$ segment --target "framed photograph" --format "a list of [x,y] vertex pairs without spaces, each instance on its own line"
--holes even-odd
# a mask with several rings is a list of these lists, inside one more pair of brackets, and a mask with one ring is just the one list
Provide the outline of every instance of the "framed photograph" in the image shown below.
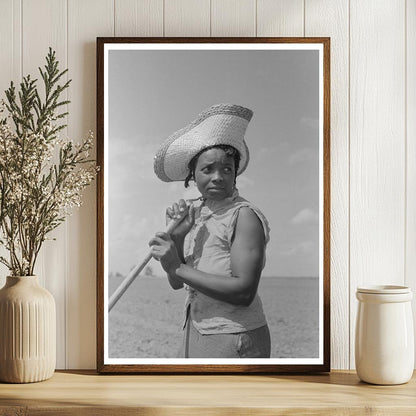
[[259,373],[325,372],[330,370],[330,38],[97,38],[97,162],[100,167],[97,190],[97,365],[100,373]]

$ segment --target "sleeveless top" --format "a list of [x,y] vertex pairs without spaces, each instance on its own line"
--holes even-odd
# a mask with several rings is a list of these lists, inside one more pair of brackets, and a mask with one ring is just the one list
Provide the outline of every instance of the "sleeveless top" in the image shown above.
[[[269,240],[269,233],[270,229],[267,220],[259,209],[243,198],[235,190],[232,196],[221,201],[206,200],[200,206],[195,208],[195,224],[186,237],[184,244],[184,255],[186,264],[196,269],[207,273],[224,276],[224,279],[232,278],[231,261],[231,249],[232,241],[240,207],[247,207],[253,210],[260,220],[263,226],[266,245]],[[237,305],[214,299],[186,285],[185,288],[188,292],[185,308],[186,315],[189,307],[193,326],[202,334],[214,334],[246,332],[267,325],[260,298],[257,292],[253,301],[249,306]]]

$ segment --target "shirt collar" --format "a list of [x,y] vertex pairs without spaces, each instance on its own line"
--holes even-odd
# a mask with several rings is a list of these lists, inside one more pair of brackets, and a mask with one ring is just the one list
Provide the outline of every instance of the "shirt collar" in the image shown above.
[[203,206],[205,206],[209,211],[213,212],[226,207],[232,205],[235,200],[239,197],[239,193],[237,188],[234,188],[233,194],[229,197],[225,198],[222,200],[217,200],[205,199],[203,202]]

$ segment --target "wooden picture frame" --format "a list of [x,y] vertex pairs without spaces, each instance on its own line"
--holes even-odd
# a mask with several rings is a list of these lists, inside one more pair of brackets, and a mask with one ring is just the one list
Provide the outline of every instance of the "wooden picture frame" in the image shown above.
[[[97,38],[97,162],[100,167],[97,186],[97,368],[99,373],[190,373],[296,373],[330,371],[330,38]],[[273,322],[271,358],[233,359],[224,358],[177,358],[170,348],[168,358],[160,347],[177,338],[171,324],[155,330],[157,317],[146,308],[163,309],[168,322],[173,318],[180,331],[181,317],[174,313],[170,295],[161,302],[152,285],[168,289],[166,278],[161,280],[153,265],[141,272],[148,277],[126,280],[133,265],[144,257],[136,250],[148,250],[148,225],[160,224],[153,232],[164,229],[164,201],[149,209],[149,189],[166,198],[175,192],[181,197],[179,187],[158,181],[152,169],[152,153],[168,135],[189,123],[205,108],[222,101],[254,107],[254,117],[247,131],[251,162],[260,168],[241,181],[245,192],[260,196],[260,208],[271,223],[273,247],[269,244],[267,254],[271,277],[265,277],[266,284],[278,289],[261,289],[271,299],[263,301],[265,309],[279,306],[281,315],[269,317]],[[124,285],[124,290],[110,314],[109,309],[115,289]],[[294,313],[287,310],[300,302]],[[296,321],[297,310],[303,317]],[[148,338],[154,329],[154,338]]]

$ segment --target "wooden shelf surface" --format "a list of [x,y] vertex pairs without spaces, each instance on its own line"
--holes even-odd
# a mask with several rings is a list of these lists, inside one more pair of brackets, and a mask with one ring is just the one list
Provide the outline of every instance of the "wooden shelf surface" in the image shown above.
[[416,373],[408,384],[393,386],[378,386],[361,383],[354,372],[333,372],[329,374],[309,375],[197,375],[99,375],[92,371],[78,371],[57,371],[52,378],[44,382],[29,384],[8,384],[0,383],[0,415],[128,415],[132,414],[148,416],[169,415],[179,416],[194,415],[264,415],[362,415],[366,414],[383,415],[416,415]]

